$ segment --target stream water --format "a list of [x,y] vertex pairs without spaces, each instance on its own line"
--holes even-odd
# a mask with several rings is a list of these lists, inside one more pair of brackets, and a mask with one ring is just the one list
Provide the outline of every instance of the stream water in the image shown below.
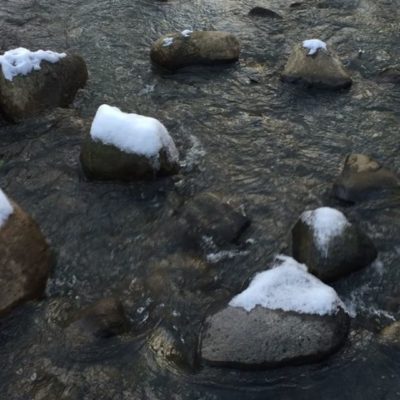
[[[98,106],[105,103],[162,120],[180,148],[183,170],[177,177],[152,182],[123,185],[86,182],[79,168],[79,151],[82,137],[64,125],[70,114],[53,114],[19,125],[0,124],[0,186],[38,221],[57,258],[44,300],[22,306],[0,321],[0,399],[176,399],[318,399],[385,400],[400,399],[400,351],[380,344],[376,334],[383,327],[400,318],[400,198],[382,199],[347,207],[329,197],[330,186],[339,172],[345,155],[352,152],[369,154],[393,170],[400,171],[399,142],[400,86],[379,81],[379,73],[386,68],[400,67],[400,2],[396,0],[304,0],[293,6],[294,0],[173,0],[165,3],[152,0],[0,0],[0,51],[19,46],[77,52],[87,61],[90,79],[73,106],[83,118],[92,118]],[[289,252],[291,228],[302,210],[322,205],[337,206],[370,235],[379,251],[379,259],[373,265],[333,285],[354,315],[349,340],[341,351],[319,364],[255,372],[244,372],[199,366],[189,372],[164,364],[147,349],[147,334],[166,319],[187,343],[195,344],[200,325],[211,308],[236,294],[256,271],[264,270],[277,252]],[[170,227],[174,211],[187,198],[205,191],[217,193],[245,211],[253,223],[244,235],[242,247],[220,254],[222,260],[211,265],[211,278],[199,289],[199,272],[179,267],[166,277],[164,291],[152,295],[150,276],[163,258],[179,265],[187,263],[183,255],[174,253],[178,246]],[[241,61],[231,66],[190,68],[171,74],[153,68],[149,60],[149,47],[160,35],[185,29],[230,31],[242,41]],[[341,92],[309,91],[280,82],[279,76],[292,47],[301,40],[318,37],[335,49],[354,80],[351,90]],[[75,311],[107,295],[121,298],[133,327],[128,334],[86,347],[68,344],[63,329]],[[249,18],[247,12],[256,5],[272,8],[284,18]]]

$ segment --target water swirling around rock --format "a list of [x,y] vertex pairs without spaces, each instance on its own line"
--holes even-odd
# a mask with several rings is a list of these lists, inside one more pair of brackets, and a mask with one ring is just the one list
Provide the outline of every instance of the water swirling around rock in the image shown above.
[[[21,307],[0,322],[0,391],[6,399],[42,398],[91,399],[264,399],[269,396],[281,399],[396,399],[399,395],[400,354],[378,343],[374,333],[400,316],[399,262],[400,200],[396,197],[346,206],[333,200],[328,193],[347,153],[367,153],[394,171],[399,171],[398,138],[400,89],[397,84],[378,79],[382,70],[399,68],[398,4],[394,1],[349,0],[306,0],[291,8],[292,1],[207,0],[158,2],[146,0],[76,0],[60,1],[12,0],[0,4],[0,50],[18,46],[78,52],[87,60],[90,76],[88,85],[76,99],[73,110],[57,110],[14,126],[1,120],[0,186],[38,221],[58,258],[43,301]],[[334,284],[335,289],[356,314],[348,342],[340,352],[320,364],[259,372],[194,367],[178,371],[152,361],[157,355],[143,343],[143,336],[163,322],[190,347],[194,347],[202,320],[216,307],[241,290],[256,271],[264,270],[273,255],[289,247],[290,230],[302,211],[323,205],[340,207],[349,219],[359,221],[379,250],[379,259],[373,265]],[[84,130],[99,105],[104,103],[161,120],[173,136],[182,154],[183,172],[176,177],[153,182],[124,185],[87,182],[80,170],[79,155]],[[149,47],[160,35],[185,29],[229,31],[238,37],[242,45],[241,61],[231,66],[187,68],[172,74],[157,70],[149,62]],[[200,192],[214,193],[250,216],[253,224],[242,234],[241,243],[218,248],[205,244],[202,256],[189,254],[180,244],[181,232],[174,228],[183,203]],[[318,37],[334,48],[353,79],[352,89],[339,93],[309,91],[280,82],[279,76],[292,47],[301,40]],[[120,297],[133,329],[120,340],[104,341],[104,360],[97,356],[102,347],[97,344],[77,356],[65,357],[67,350],[61,334],[75,310],[111,294]],[[284,18],[252,18],[246,14],[256,5],[270,8]],[[209,253],[222,255],[218,262],[208,265],[203,261]]]

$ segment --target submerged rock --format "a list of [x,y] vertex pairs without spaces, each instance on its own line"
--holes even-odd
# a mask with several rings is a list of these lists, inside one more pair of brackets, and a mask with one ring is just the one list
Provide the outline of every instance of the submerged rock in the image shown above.
[[281,77],[283,81],[294,83],[298,82],[310,87],[324,88],[329,89],[338,89],[350,87],[353,81],[344,69],[342,64],[335,54],[330,50],[323,48],[319,48],[315,52],[304,46],[304,44],[295,46],[288,60]]
[[341,174],[333,185],[333,195],[339,199],[350,202],[356,202],[369,199],[374,196],[380,194],[388,193],[400,190],[400,181],[397,175],[389,170],[383,167],[376,161],[366,155],[360,154],[350,154],[345,158],[343,170]]
[[148,342],[149,349],[153,352],[157,362],[161,365],[173,365],[180,368],[189,369],[193,368],[195,355],[194,349],[188,349],[183,339],[175,332],[165,326],[159,326],[151,335]]
[[400,68],[387,68],[379,73],[377,77],[378,82],[386,83],[399,84],[400,84]]
[[191,65],[202,64],[212,65],[217,64],[234,62],[239,59],[240,49],[240,44],[237,38],[232,34],[224,32],[214,31],[191,31],[187,30],[179,33],[173,33],[165,35],[158,39],[152,46],[150,56],[152,61],[159,65],[172,70]]
[[201,244],[205,241],[210,241],[219,246],[223,246],[237,241],[242,233],[250,224],[250,219],[224,201],[216,193],[203,193],[196,196],[184,204],[182,213],[180,217],[180,221],[184,229],[185,240],[190,244],[196,243],[197,245]]
[[400,322],[398,321],[397,321],[386,327],[380,332],[379,337],[380,341],[386,344],[392,344],[397,346],[400,347]]
[[8,204],[12,207],[6,207],[8,199],[4,197],[4,194],[0,191],[1,198],[0,205],[0,315],[3,315],[18,305],[26,301],[39,298],[43,293],[45,288],[51,265],[51,256],[47,243],[35,221],[16,204],[10,200]]
[[202,332],[200,349],[203,362],[212,365],[248,369],[272,367],[318,361],[335,351],[343,344],[348,332],[349,318],[334,290],[306,272],[307,268],[286,257],[281,257],[282,264],[274,265],[273,269],[257,274],[246,290],[232,299],[228,306],[206,319]]
[[83,338],[106,338],[122,334],[128,330],[128,323],[122,303],[118,299],[112,298],[104,298],[83,310],[77,315],[75,319],[67,328],[67,332],[70,337]]
[[298,262],[306,264],[311,272],[323,281],[331,281],[347,275],[370,264],[377,256],[377,251],[371,240],[355,225],[349,222],[346,218],[340,211],[328,207],[324,207],[311,211],[307,211],[302,214],[292,231],[292,242],[293,256]]
[[164,126],[156,119],[135,114],[122,113],[118,108],[104,105],[99,108],[93,122],[90,133],[86,137],[81,150],[80,158],[82,167],[85,174],[89,179],[104,180],[129,181],[140,179],[150,179],[157,176],[175,174],[179,168],[179,156],[173,140]]
[[53,63],[42,61],[39,70],[34,70],[26,75],[18,75],[9,80],[0,72],[0,110],[4,115],[8,119],[15,122],[20,120],[37,114],[43,111],[57,107],[66,107],[71,104],[74,99],[78,89],[83,88],[88,78],[88,74],[86,65],[83,59],[78,55],[67,55],[57,62]]
[[256,6],[249,11],[249,16],[263,17],[267,17],[279,19],[282,19],[281,15],[267,8]]

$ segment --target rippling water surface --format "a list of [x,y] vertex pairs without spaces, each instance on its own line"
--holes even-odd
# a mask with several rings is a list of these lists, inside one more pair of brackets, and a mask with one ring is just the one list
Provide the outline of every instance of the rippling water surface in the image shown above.
[[[0,322],[0,397],[6,399],[280,399],[400,399],[400,352],[378,344],[375,333],[400,316],[400,242],[400,200],[389,198],[346,208],[329,197],[329,187],[339,172],[343,158],[350,152],[367,153],[392,169],[400,171],[399,140],[399,85],[379,82],[378,75],[384,68],[400,66],[399,2],[394,0],[306,0],[291,8],[292,0],[204,0],[160,2],[151,0],[2,0],[0,6],[0,51],[19,46],[79,52],[86,60],[91,76],[87,87],[77,96],[74,106],[84,118],[91,118],[99,105],[105,102],[129,111],[157,117],[165,124],[181,149],[183,172],[177,177],[156,182],[125,185],[89,183],[82,177],[78,160],[81,136],[62,125],[67,115],[42,117],[22,127],[2,124],[0,185],[38,220],[58,258],[44,301],[22,307]],[[342,351],[320,364],[259,372],[247,372],[202,368],[187,373],[159,363],[147,349],[147,333],[167,319],[187,342],[193,344],[201,323],[208,310],[236,293],[256,271],[264,270],[275,253],[288,250],[290,228],[304,209],[324,205],[340,207],[351,220],[357,220],[374,240],[380,253],[378,262],[334,285],[355,315],[349,340]],[[198,276],[192,271],[174,271],[165,282],[166,290],[157,296],[150,295],[151,275],[162,258],[172,259],[178,245],[169,227],[181,202],[202,191],[216,192],[244,210],[253,221],[243,240],[252,239],[235,257],[212,265],[212,284],[199,289]],[[242,43],[241,60],[233,66],[190,68],[171,74],[153,69],[149,61],[150,44],[162,34],[188,28],[198,30],[227,30],[237,35]],[[350,91],[330,93],[305,90],[281,83],[279,76],[292,46],[301,40],[319,36],[335,49],[355,80]],[[120,297],[135,328],[127,335],[83,348],[67,343],[63,327],[76,310],[108,294]],[[251,18],[246,15],[255,4],[269,7],[282,15],[283,19]]]

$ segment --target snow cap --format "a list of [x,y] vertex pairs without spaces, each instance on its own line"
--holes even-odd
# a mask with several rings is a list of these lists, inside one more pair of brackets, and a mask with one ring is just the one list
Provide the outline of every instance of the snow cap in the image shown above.
[[307,314],[328,315],[337,313],[340,308],[344,309],[344,306],[334,289],[320,281],[319,279],[307,272],[307,267],[297,262],[292,258],[287,256],[281,255],[277,256],[271,269],[256,274],[246,289],[231,300],[229,305],[233,307],[240,307],[249,312],[258,305],[268,309],[290,311]]

